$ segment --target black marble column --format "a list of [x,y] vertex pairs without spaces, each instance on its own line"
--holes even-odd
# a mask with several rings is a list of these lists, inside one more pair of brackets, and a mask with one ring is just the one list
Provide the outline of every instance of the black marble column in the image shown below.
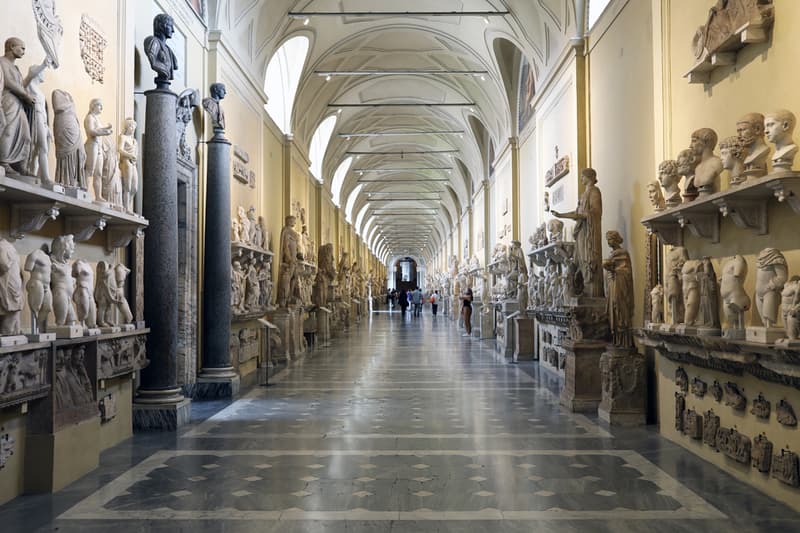
[[144,242],[144,319],[150,330],[147,341],[147,353],[150,363],[141,373],[141,384],[134,402],[134,426],[138,429],[175,429],[189,420],[190,405],[177,383],[178,281],[178,232],[177,169],[175,123],[177,95],[166,88],[146,91],[146,116],[143,152],[142,213],[149,222]]
[[215,128],[215,135],[207,143],[207,170],[203,284],[202,367],[194,393],[194,398],[230,398],[236,395],[239,389],[239,377],[231,363],[230,346],[231,324],[231,221],[230,160],[231,144],[225,137],[222,128]]

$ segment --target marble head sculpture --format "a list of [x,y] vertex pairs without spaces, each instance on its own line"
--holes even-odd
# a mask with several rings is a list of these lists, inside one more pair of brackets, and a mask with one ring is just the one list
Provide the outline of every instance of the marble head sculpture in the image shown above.
[[168,89],[172,80],[174,79],[174,71],[179,68],[176,56],[166,41],[172,37],[174,33],[174,21],[171,16],[164,14],[159,14],[154,17],[153,24],[153,35],[146,38],[144,42],[144,48],[152,69],[157,74],[155,82],[158,89]]
[[747,151],[745,162],[745,168],[747,176],[760,177],[766,175],[767,171],[767,158],[769,154],[769,147],[766,145],[764,137],[764,127],[765,121],[764,116],[760,113],[748,113],[737,121],[737,134]]
[[767,139],[775,145],[775,151],[772,157],[773,171],[788,171],[792,170],[793,162],[798,150],[798,148],[793,139],[793,133],[796,126],[796,118],[794,114],[787,110],[778,110],[765,115],[765,132]]

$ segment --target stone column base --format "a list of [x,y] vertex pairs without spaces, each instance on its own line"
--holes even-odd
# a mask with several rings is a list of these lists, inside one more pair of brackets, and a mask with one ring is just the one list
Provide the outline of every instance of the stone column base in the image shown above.
[[606,347],[606,342],[588,340],[576,341],[567,340],[563,344],[566,356],[565,365],[565,378],[560,397],[560,404],[575,412],[596,412],[601,401],[602,393],[600,370],[600,358]]
[[133,407],[133,425],[135,431],[149,431],[153,430],[174,431],[189,422],[191,411],[191,400],[181,395],[181,388],[162,391],[139,390],[134,400]]
[[193,399],[200,400],[231,399],[239,395],[240,385],[240,377],[234,370],[232,366],[227,368],[216,368],[202,369],[197,378],[193,393]]
[[515,337],[515,348],[513,356],[514,361],[530,361],[535,359],[534,334],[535,323],[533,319],[522,316],[514,319]]

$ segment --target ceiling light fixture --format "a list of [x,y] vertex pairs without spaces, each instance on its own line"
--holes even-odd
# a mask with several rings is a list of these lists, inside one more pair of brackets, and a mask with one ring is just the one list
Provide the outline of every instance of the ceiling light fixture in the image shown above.
[[[453,103],[424,103],[410,102],[392,103],[389,102],[385,103],[332,103],[328,104],[328,107],[348,108],[369,108],[392,107],[471,107],[477,105],[473,102]],[[474,113],[474,108],[470,110]]]
[[380,132],[373,132],[357,133],[353,132],[347,133],[339,133],[338,136],[345,139],[356,138],[385,137],[398,136],[396,137],[409,136],[438,135],[464,135],[464,130],[429,130],[427,131],[419,131],[407,132],[409,131],[397,132],[386,131]]
[[292,11],[288,12],[287,17],[294,19],[302,19],[315,16],[354,17],[481,17],[486,20],[490,17],[502,17],[510,14],[510,11],[504,10],[476,10],[474,11],[313,11],[304,12]]
[[303,21],[303,25],[305,26],[309,25],[310,21],[310,19],[309,17],[305,17]]

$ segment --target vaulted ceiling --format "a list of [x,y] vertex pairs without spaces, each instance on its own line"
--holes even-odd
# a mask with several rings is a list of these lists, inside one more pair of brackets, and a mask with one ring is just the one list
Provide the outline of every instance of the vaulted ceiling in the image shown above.
[[[322,164],[322,177],[329,189],[334,172],[347,157],[354,158],[341,190],[342,207],[354,192],[352,220],[357,230],[374,251],[381,251],[385,257],[407,255],[427,260],[447,238],[481,181],[487,177],[489,146],[502,147],[516,132],[516,89],[519,65],[507,64],[524,56],[531,62],[536,79],[544,77],[576,31],[576,13],[586,8],[584,0],[346,0],[209,0],[210,28],[220,29],[252,76],[263,79],[272,54],[283,42],[296,35],[306,35],[311,43],[297,92],[292,121],[296,142],[307,147],[321,121],[334,114],[338,119]],[[431,12],[462,12],[457,16],[435,16]],[[497,50],[515,49],[518,54],[497,54]]]

